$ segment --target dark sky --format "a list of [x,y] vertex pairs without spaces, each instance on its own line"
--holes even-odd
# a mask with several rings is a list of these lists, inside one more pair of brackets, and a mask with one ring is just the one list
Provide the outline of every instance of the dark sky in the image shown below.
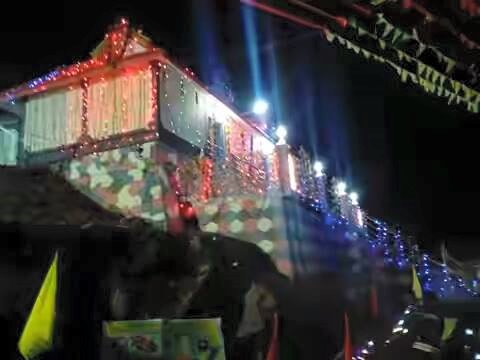
[[[346,50],[330,45],[317,34],[263,14],[257,14],[260,70],[265,96],[275,102],[276,120],[289,126],[293,142],[304,144],[319,156],[327,160],[329,171],[346,178],[361,195],[361,204],[373,215],[398,223],[418,227],[425,243],[448,237],[459,238],[456,244],[468,244],[467,250],[475,248],[480,230],[477,224],[477,208],[480,201],[476,171],[480,130],[480,118],[417,89],[411,84],[402,84],[395,74],[381,64],[369,62]],[[56,66],[85,58],[90,50],[101,40],[107,27],[117,16],[126,15],[135,25],[142,25],[145,33],[182,63],[193,67],[205,83],[212,79],[212,70],[217,70],[230,79],[239,108],[245,107],[254,95],[241,10],[237,0],[124,1],[103,0],[96,2],[32,2],[9,2],[10,11],[2,11],[0,22],[1,45],[0,60],[0,85],[48,71]]]

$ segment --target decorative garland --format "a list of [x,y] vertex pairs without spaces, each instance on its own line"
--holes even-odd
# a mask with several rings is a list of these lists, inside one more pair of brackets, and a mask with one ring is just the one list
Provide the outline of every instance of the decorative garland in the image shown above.
[[468,111],[475,113],[479,113],[480,93],[453,79],[440,73],[431,67],[401,50],[399,50],[387,44],[385,40],[379,38],[358,25],[351,25],[355,27],[359,36],[368,36],[376,40],[383,51],[388,47],[395,52],[400,62],[414,64],[416,67],[416,73],[411,72],[393,61],[363,48],[343,37],[328,30],[325,33],[327,41],[332,43],[336,41],[341,45],[354,52],[361,55],[365,58],[390,65],[400,77],[402,82],[410,81],[415,84],[419,85],[425,92],[437,95],[448,99],[448,104],[455,102],[458,104],[463,103],[466,105]]

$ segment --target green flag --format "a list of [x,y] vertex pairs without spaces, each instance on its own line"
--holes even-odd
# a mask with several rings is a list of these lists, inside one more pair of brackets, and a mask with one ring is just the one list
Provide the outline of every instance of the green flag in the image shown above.
[[456,326],[458,320],[454,318],[444,318],[443,323],[443,327],[442,340],[446,340],[450,338],[451,337],[454,330],[455,330]]
[[56,302],[57,282],[58,254],[55,254],[53,261],[47,273],[26,323],[18,343],[18,349],[25,359],[31,359],[40,354],[51,349],[53,342],[53,338],[55,318]]
[[414,266],[412,264],[412,291],[417,301],[422,301],[423,299],[423,293],[421,285],[416,271]]

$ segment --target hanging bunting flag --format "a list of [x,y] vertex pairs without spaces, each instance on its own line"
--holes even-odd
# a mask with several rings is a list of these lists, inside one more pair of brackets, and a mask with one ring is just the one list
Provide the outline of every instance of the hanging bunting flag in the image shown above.
[[399,39],[403,32],[399,29],[397,27],[394,31],[393,37],[392,39],[392,43],[395,44],[398,39]]
[[418,84],[419,82],[418,77],[414,74],[410,72],[408,72],[409,75],[411,80],[414,84]]
[[358,35],[361,37],[365,35],[366,33],[367,35],[367,31],[362,28],[363,27],[358,27]]
[[437,89],[437,96],[441,96],[439,97],[443,96],[444,89],[442,87],[438,86]]
[[391,33],[394,28],[394,26],[389,23],[388,24],[385,20],[385,28],[383,34],[381,35],[384,39],[385,38]]
[[472,112],[477,113],[479,112],[479,104],[478,102],[474,103],[470,102],[468,104],[468,110]]
[[19,351],[25,359],[32,359],[44,352],[49,351],[53,345],[54,327],[55,323],[56,311],[57,276],[58,268],[58,254],[56,253],[43,282],[19,340],[18,345]]
[[[405,61],[411,63],[415,63],[417,75],[406,70],[400,65],[395,64],[394,62],[360,47],[348,40],[330,31],[325,31],[327,41],[331,42],[337,39],[339,43],[358,54],[362,54],[367,59],[372,59],[380,63],[388,63],[397,73],[400,77],[402,82],[406,82],[410,80],[415,84],[420,85],[425,92],[442,96],[448,99],[450,105],[454,100],[457,102],[467,102],[467,109],[476,109],[479,105],[469,105],[473,90],[441,73],[403,51],[398,49],[394,49],[400,62]],[[385,51],[387,47],[387,42],[375,35],[370,33],[365,28],[361,28],[357,22],[352,21],[353,27],[363,36],[367,35],[373,39],[377,40],[380,48]],[[412,36],[406,38],[414,39],[418,42],[417,57],[428,47],[418,40],[418,35],[414,29]],[[379,30],[377,26],[383,26],[388,29],[388,23],[381,15],[376,24],[375,32]],[[451,92],[446,93],[444,88],[446,80],[449,80],[452,88],[456,93],[452,96]],[[401,30],[394,30],[394,41],[398,41],[405,33]],[[448,62],[448,69],[451,70],[455,66],[456,62],[449,58],[444,56],[443,59]],[[464,99],[461,95],[458,100],[455,95],[459,96],[460,89],[466,94]]]
[[371,53],[368,51],[364,49],[361,49],[361,51],[363,55],[366,59],[369,59],[371,57]]
[[449,99],[448,100],[448,104],[451,105],[454,100],[455,100],[456,96],[454,93],[450,93]]
[[336,36],[336,35],[327,29],[325,32],[325,36],[327,41],[330,42],[334,41],[334,40]]
[[456,81],[451,79],[450,82],[451,87],[454,91],[455,94],[459,94],[461,87],[462,83],[461,85],[460,83]]
[[421,62],[418,62],[417,65],[417,74],[420,76],[422,76],[424,71],[425,71],[426,67],[426,65]]
[[464,97],[465,101],[470,102],[472,99],[473,94],[473,90],[469,88],[463,84],[462,83],[462,88],[464,95]]
[[421,56],[424,51],[425,51],[427,47],[423,43],[419,43],[419,46],[416,52],[416,56],[417,58]]
[[445,57],[447,65],[446,69],[446,73],[449,74],[450,74],[454,67],[455,67],[456,63],[453,59],[447,58]]
[[433,71],[434,71],[431,67],[427,66],[426,68],[426,72],[425,76],[427,80],[430,80],[430,76],[431,76]]
[[411,41],[413,39],[412,35],[409,34],[405,32],[403,32],[402,36],[400,41],[403,43],[405,43]]
[[399,76],[401,76],[402,70],[402,68],[396,64],[390,61],[388,61],[389,65],[396,71]]

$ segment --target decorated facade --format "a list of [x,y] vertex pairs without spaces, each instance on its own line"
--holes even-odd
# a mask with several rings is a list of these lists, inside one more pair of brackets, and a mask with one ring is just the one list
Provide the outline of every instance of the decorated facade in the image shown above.
[[[3,165],[31,166],[48,165],[77,189],[103,207],[124,216],[139,216],[164,227],[174,214],[170,203],[171,197],[189,199],[197,207],[202,230],[223,234],[254,243],[272,256],[283,273],[292,274],[299,263],[307,272],[332,263],[330,254],[342,252],[333,245],[330,253],[326,240],[346,238],[350,241],[363,237],[374,254],[379,254],[384,264],[404,268],[412,263],[416,265],[425,287],[437,287],[430,281],[432,268],[438,269],[438,278],[443,279],[445,269],[407,244],[400,233],[382,222],[368,217],[354,198],[338,185],[342,183],[328,175],[319,163],[314,163],[305,149],[294,150],[283,139],[273,136],[244,119],[206,89],[189,69],[182,68],[173,62],[143,34],[131,28],[125,19],[114,27],[86,61],[55,70],[48,74],[0,94],[0,160]],[[447,273],[453,288],[473,292],[472,286],[464,284],[460,274]],[[284,195],[295,202],[286,206]],[[321,229],[334,231],[327,236]],[[450,290],[442,286],[445,296]]]
[[182,68],[173,62],[143,34],[131,28],[126,20],[121,20],[105,37],[88,60],[59,69],[1,94],[0,103],[6,114],[16,114],[7,121],[0,117],[2,164],[24,166],[48,165],[63,176],[77,189],[107,209],[128,216],[139,216],[165,227],[170,216],[168,200],[172,194],[192,201],[198,209],[201,225],[205,231],[216,232],[253,242],[277,259],[278,264],[286,273],[290,271],[287,241],[281,199],[275,195],[279,191],[290,193],[303,193],[312,200],[316,193],[308,154],[293,152],[287,144],[275,146],[277,140],[243,118],[208,91],[189,69]]

